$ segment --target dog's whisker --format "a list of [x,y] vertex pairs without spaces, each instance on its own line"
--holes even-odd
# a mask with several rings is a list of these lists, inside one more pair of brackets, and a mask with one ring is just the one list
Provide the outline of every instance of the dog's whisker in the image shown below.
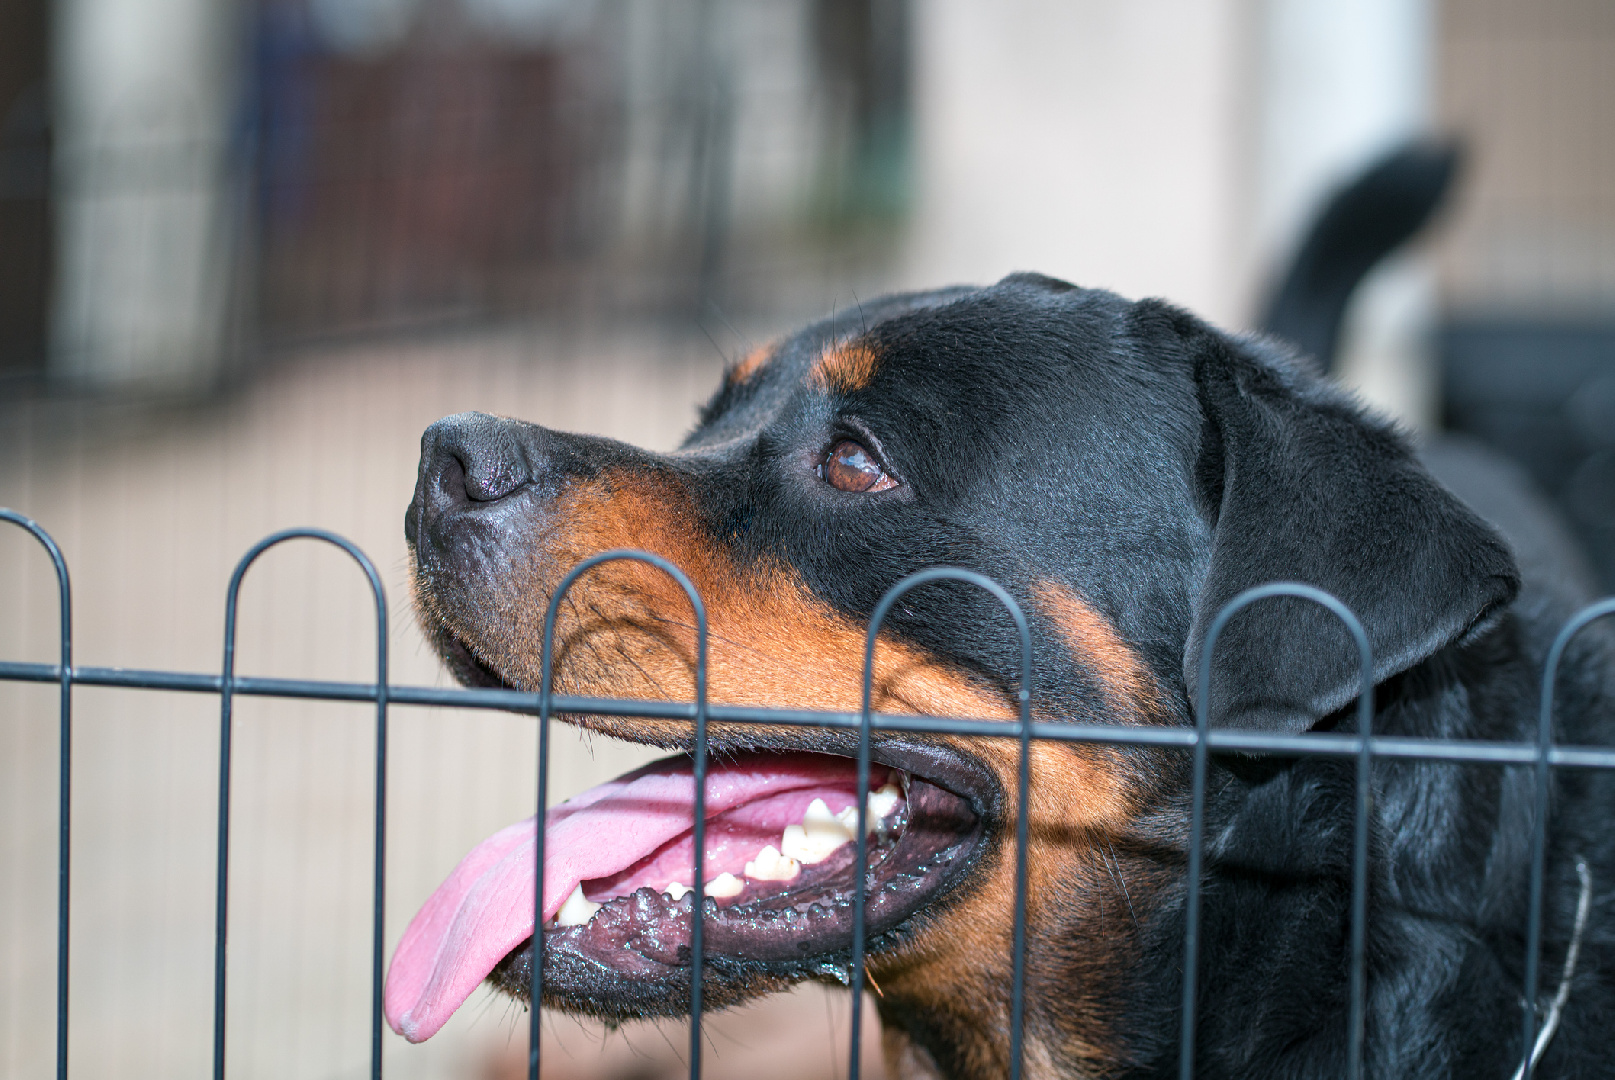
[[1105,842],[1108,853],[1106,857],[1107,866],[1113,879],[1120,888],[1126,902],[1131,920],[1136,931],[1141,929],[1129,892],[1116,855],[1112,840],[1107,835]]

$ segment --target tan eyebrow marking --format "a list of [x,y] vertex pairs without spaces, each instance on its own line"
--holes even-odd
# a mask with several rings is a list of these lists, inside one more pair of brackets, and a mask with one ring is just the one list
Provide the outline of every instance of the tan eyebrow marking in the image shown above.
[[867,386],[878,370],[880,356],[868,342],[858,341],[826,348],[814,366],[809,379],[813,384],[827,390],[850,393]]
[[725,373],[724,379],[726,383],[732,385],[747,381],[755,375],[773,359],[776,349],[775,343],[769,343],[752,349],[743,357],[731,365]]

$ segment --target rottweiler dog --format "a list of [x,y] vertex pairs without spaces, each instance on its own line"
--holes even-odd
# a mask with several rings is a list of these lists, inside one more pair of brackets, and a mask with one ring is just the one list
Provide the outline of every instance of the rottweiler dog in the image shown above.
[[[407,525],[419,615],[446,664],[465,685],[538,689],[544,612],[561,578],[581,559],[617,547],[656,552],[684,570],[705,601],[710,702],[857,712],[870,612],[895,582],[927,566],[967,567],[1000,582],[1027,614],[1035,641],[1032,710],[1040,721],[1169,728],[1192,727],[1194,680],[1211,619],[1240,591],[1275,579],[1312,583],[1349,605],[1372,641],[1376,734],[1484,741],[1533,739],[1543,656],[1554,631],[1587,597],[1556,528],[1509,475],[1459,447],[1431,455],[1444,483],[1392,426],[1371,416],[1275,341],[1227,334],[1172,306],[1018,274],[994,285],[894,296],[840,314],[733,363],[681,449],[667,454],[481,414],[455,415],[428,428]],[[1025,1043],[1028,1076],[1177,1075],[1192,764],[1185,749],[1044,741],[1031,755]],[[1521,1064],[1524,953],[1535,790],[1530,769],[1379,759],[1372,773],[1365,1061],[1367,1076],[1506,1078]],[[1340,1077],[1346,1062],[1355,769],[1352,759],[1215,754],[1206,793],[1196,1063],[1202,1077]],[[1018,745],[1014,739],[875,731],[869,802],[869,968],[892,1070],[908,1075],[998,1077],[1008,1070]],[[855,731],[722,721],[710,725],[704,1000],[715,1009],[807,979],[845,979],[852,931]],[[544,1004],[616,1019],[688,1012],[693,729],[684,721],[596,715],[568,718],[598,732],[678,752],[552,810],[546,826]],[[1543,1077],[1608,1075],[1615,1038],[1615,834],[1610,773],[1554,771],[1542,966]],[[410,1039],[428,1038],[483,980],[523,998],[534,958],[532,821],[500,832],[467,856],[406,931],[388,976],[388,1019]],[[1210,726],[1288,733],[1356,730],[1357,652],[1337,619],[1309,601],[1277,598],[1244,610],[1215,643]],[[557,693],[689,701],[697,647],[692,606],[677,583],[651,566],[612,561],[582,576],[560,605],[553,664]],[[904,596],[878,639],[872,701],[878,712],[1014,720],[1020,653],[1013,622],[980,588],[942,581]],[[1592,630],[1570,650],[1561,674],[1556,738],[1572,744],[1607,742],[1611,697],[1608,637]]]

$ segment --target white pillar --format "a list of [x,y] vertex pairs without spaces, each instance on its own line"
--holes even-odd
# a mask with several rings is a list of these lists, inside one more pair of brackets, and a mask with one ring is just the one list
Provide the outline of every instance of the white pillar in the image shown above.
[[915,4],[917,205],[903,283],[915,287],[990,281],[1014,269],[1038,271],[1135,296],[1160,295],[1225,323],[1243,314],[1249,291],[1241,189],[1249,158],[1247,0],[921,0]]
[[57,269],[53,300],[50,374],[88,389],[162,393],[203,389],[217,377],[222,357],[233,264],[234,209],[227,138],[239,104],[239,10],[234,0],[57,0],[55,73]]
[[[1300,231],[1321,200],[1375,158],[1406,139],[1426,131],[1430,122],[1435,38],[1431,0],[1263,0],[1257,199],[1252,217],[1265,265],[1277,269],[1292,253]],[[1368,277],[1348,311],[1342,335],[1339,372],[1368,402],[1416,427],[1429,427],[1435,419],[1437,401],[1430,335],[1436,314],[1433,270],[1417,255],[1395,258]]]

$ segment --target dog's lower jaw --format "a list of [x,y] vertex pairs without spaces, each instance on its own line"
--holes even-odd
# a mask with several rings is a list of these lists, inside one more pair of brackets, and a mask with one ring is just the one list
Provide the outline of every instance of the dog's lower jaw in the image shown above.
[[[863,1040],[879,1038],[886,1075],[893,1080],[996,1080],[1009,1074],[1008,1012],[976,1015],[968,1031],[953,1025],[947,1038],[935,1039],[922,1002],[902,993],[903,979],[882,977],[874,999],[881,1022],[877,1032],[864,1027]],[[1058,1065],[1048,1047],[1028,1026],[1022,1049],[1021,1076],[1027,1080],[1075,1080],[1082,1077],[1109,1075],[1100,1061],[1092,1060],[1091,1067]],[[791,981],[754,975],[749,982],[739,978],[719,988],[709,983],[708,1003],[714,1009],[741,1004],[764,994],[786,991]],[[494,987],[524,1003],[529,1000],[531,950],[524,950],[508,959],[490,979]],[[552,1002],[546,994],[546,1006],[593,1016],[610,1024],[665,1015],[681,1015],[675,1010],[646,1014],[603,1014],[594,1008],[578,1010],[573,1003]],[[916,973],[916,981],[925,981],[924,970]],[[842,983],[826,979],[830,986],[840,988]],[[871,993],[876,984],[873,978],[867,988]]]

